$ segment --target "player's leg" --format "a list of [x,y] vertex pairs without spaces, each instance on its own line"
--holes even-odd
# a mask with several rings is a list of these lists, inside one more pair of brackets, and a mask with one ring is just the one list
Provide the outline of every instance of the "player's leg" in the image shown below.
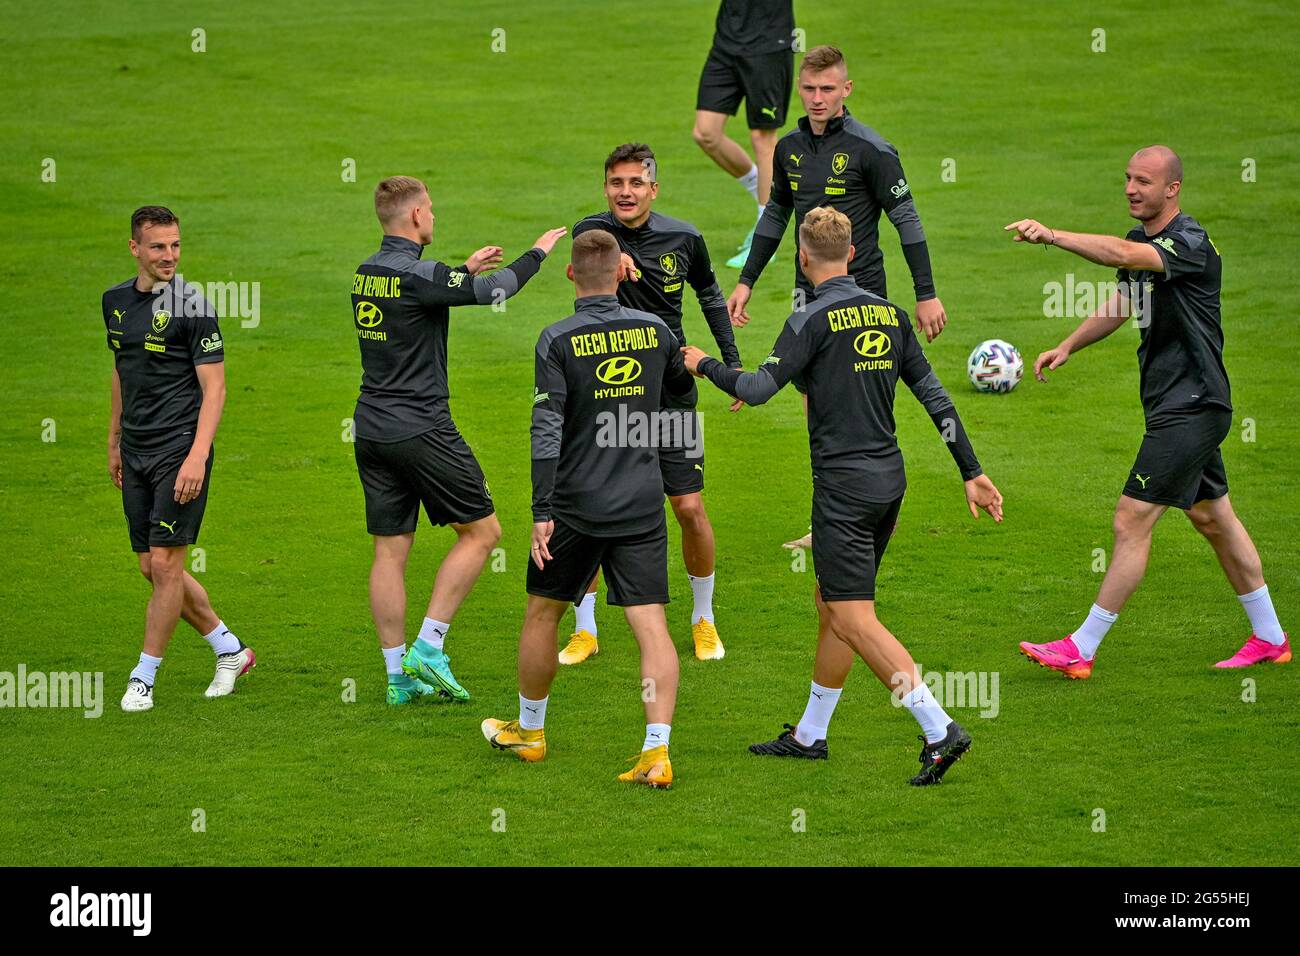
[[720,167],[733,177],[741,180],[742,186],[749,190],[748,176],[753,178],[753,194],[757,200],[757,185],[760,171],[742,146],[725,134],[725,126],[728,116],[723,113],[697,109],[693,131],[693,137],[698,146]]
[[701,491],[668,497],[674,516],[681,529],[682,553],[693,595],[692,634],[697,658],[701,660],[721,659],[726,654],[717,632],[712,602],[715,582],[716,552],[714,532],[704,505]]
[[[750,752],[761,755],[802,757],[808,759],[825,759],[829,756],[826,740],[829,725],[856,655],[852,647],[838,637],[832,629],[830,609],[818,586],[814,593],[819,625],[812,684],[805,710],[797,725],[791,726],[775,740],[751,746]],[[823,551],[822,562],[826,567],[827,583],[834,593],[862,596],[874,595],[875,581],[884,555],[895,529],[902,502],[901,497],[891,504],[868,504],[860,506],[861,516],[850,522],[838,520],[837,509],[820,501],[815,507],[813,521],[822,527],[823,536],[840,557],[839,565],[847,564],[847,570],[837,570],[837,564]],[[869,564],[871,575],[861,575],[861,569]]]
[[548,547],[552,557],[539,568],[534,560],[529,561],[526,574],[526,589],[529,596],[519,646],[519,718],[515,720],[485,719],[480,726],[484,736],[494,748],[511,751],[526,762],[537,762],[546,756],[544,725],[550,689],[559,665],[555,650],[559,624],[570,605],[584,592],[603,556],[604,541],[581,534],[560,519],[556,519]]
[[[779,138],[779,131],[785,120],[793,79],[793,59],[787,52],[738,59],[738,70],[745,93],[746,113],[755,165],[754,188],[752,192],[756,205],[755,227],[762,216],[770,194],[775,146]],[[726,262],[730,268],[743,268],[750,252],[754,231],[752,226],[736,254]]]
[[1152,534],[1155,525],[1168,506],[1137,499],[1124,494],[1118,501],[1113,521],[1114,543],[1111,560],[1095,602],[1083,622],[1063,639],[1042,644],[1021,642],[1019,651],[1042,666],[1055,670],[1072,679],[1090,678],[1096,653],[1101,642],[1144,577],[1149,557]]
[[1263,576],[1262,565],[1258,552],[1225,493],[1215,498],[1196,502],[1186,513],[1193,524],[1211,545],[1227,577],[1245,610],[1252,626],[1252,633],[1246,644],[1231,657],[1216,664],[1218,668],[1235,668],[1268,661],[1286,664],[1291,658],[1288,636],[1282,629]]
[[607,600],[612,605],[622,607],[640,650],[641,692],[646,721],[646,730],[640,755],[632,768],[619,776],[619,780],[663,788],[670,787],[674,779],[669,754],[671,728],[679,682],[679,660],[668,631],[664,608],[669,599],[667,572],[667,525],[661,516],[657,527],[643,533],[609,541],[602,559],[607,583]]
[[406,473],[420,497],[431,524],[451,524],[457,539],[439,566],[426,612],[417,638],[403,659],[403,671],[438,688],[457,701],[468,701],[470,694],[453,675],[444,645],[453,619],[500,539],[501,530],[483,472],[469,446],[449,418],[442,425],[411,440],[406,450]]
[[121,704],[123,711],[136,712],[152,709],[153,704],[153,688],[158,670],[179,619],[184,599],[183,573],[186,548],[151,545],[149,552],[151,595],[147,606],[144,642],[138,663],[132,671]]
[[[213,680],[204,694],[208,697],[225,696],[233,691],[236,679],[255,666],[255,656],[216,614],[205,589],[188,571],[183,571],[184,594],[181,615],[182,619],[204,638],[217,656],[217,665]],[[146,580],[152,581],[151,559],[148,553],[139,554],[140,570]]]
[[829,613],[818,589],[814,595],[818,618],[818,638],[809,699],[802,716],[796,725],[787,724],[775,740],[750,745],[749,752],[762,756],[788,756],[809,759],[828,759],[828,749],[826,739],[828,726],[856,656],[852,648],[831,631]]
[[920,756],[921,772],[909,780],[912,785],[921,786],[939,783],[951,765],[971,747],[971,737],[961,725],[952,720],[923,681],[913,659],[908,651],[875,615],[874,600],[827,601],[832,632],[851,647],[866,662],[873,672],[917,721],[924,733]]
[[598,570],[582,598],[573,605],[575,613],[575,629],[565,647],[558,653],[558,663],[566,665],[578,664],[599,653],[598,638],[598,630],[595,619],[595,603],[600,575]]
[[419,513],[420,500],[405,471],[407,443],[382,443],[356,439],[354,453],[364,493],[367,529],[373,539],[373,556],[369,579],[369,601],[386,670],[386,699],[390,705],[401,705],[436,693],[434,686],[405,674],[402,663],[407,650],[404,633],[407,602],[405,580],[406,563],[412,546]]

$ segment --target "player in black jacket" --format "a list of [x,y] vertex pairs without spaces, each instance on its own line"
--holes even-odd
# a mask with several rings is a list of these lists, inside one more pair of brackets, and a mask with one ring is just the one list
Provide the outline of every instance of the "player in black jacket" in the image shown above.
[[903,310],[879,296],[860,289],[849,275],[851,223],[843,213],[828,207],[810,211],[800,228],[800,266],[815,288],[815,301],[790,315],[769,357],[753,373],[731,370],[693,348],[685,349],[687,367],[748,404],[761,404],[796,377],[806,387],[813,480],[813,546],[820,628],[811,693],[802,719],[775,740],[750,747],[755,754],[820,759],[827,757],[826,731],[856,652],[919,722],[924,732],[920,772],[909,781],[916,786],[935,784],[970,745],[970,735],[948,715],[923,682],[911,656],[875,615],[875,575],[899,513],[905,486],[903,460],[895,436],[893,406],[896,383],[901,379],[924,405],[959,466],[972,516],[984,509],[1000,522],[1002,497],[979,466],[952,401],[930,367]]
[[[678,342],[687,342],[682,320],[685,287],[690,286],[728,367],[741,366],[724,299],[713,272],[705,240],[691,223],[661,215],[651,209],[659,189],[654,153],[645,144],[629,143],[617,147],[605,161],[604,189],[609,210],[581,219],[573,228],[574,237],[594,228],[614,234],[622,252],[624,265],[617,295],[623,305],[653,314],[665,322]],[[665,425],[668,429],[660,448],[663,487],[682,532],[682,552],[693,593],[692,638],[698,660],[721,659],[725,652],[716,628],[712,601],[715,581],[715,537],[702,498],[705,468],[702,432],[696,408],[697,392],[693,382],[686,395],[665,395]],[[576,607],[577,628],[559,657],[562,664],[577,664],[598,651],[594,609],[596,581]]]
[[[351,282],[352,315],[361,355],[362,382],[355,413],[355,456],[365,496],[367,529],[374,538],[374,559],[370,579],[370,601],[389,678],[387,700],[397,706],[436,692],[464,702],[470,695],[453,675],[443,644],[454,615],[475,582],[501,533],[492,499],[480,465],[450,416],[447,371],[447,333],[451,307],[495,303],[513,295],[532,277],[565,229],[548,230],[522,256],[492,276],[480,274],[501,262],[501,247],[483,247],[457,269],[420,256],[432,239],[434,217],[424,182],[400,175],[380,182],[375,192],[375,210],[385,233],[379,250],[358,267]],[[419,636],[405,651],[405,569],[422,505],[431,524],[452,526],[458,538],[439,568]]]
[[558,665],[555,649],[558,625],[568,606],[582,594],[599,567],[607,575],[609,604],[622,606],[641,651],[641,673],[647,725],[641,757],[620,779],[665,788],[673,782],[668,746],[678,682],[678,659],[666,625],[664,606],[668,601],[667,536],[658,453],[661,392],[682,396],[695,385],[684,367],[676,337],[658,316],[624,307],[615,295],[621,265],[619,247],[611,233],[592,229],[575,238],[568,272],[578,295],[573,315],[544,329],[537,343],[532,422],[533,534],[527,578],[528,603],[519,649],[520,719],[485,719],[481,729],[490,743],[531,763],[545,758],[544,720],[549,693]]

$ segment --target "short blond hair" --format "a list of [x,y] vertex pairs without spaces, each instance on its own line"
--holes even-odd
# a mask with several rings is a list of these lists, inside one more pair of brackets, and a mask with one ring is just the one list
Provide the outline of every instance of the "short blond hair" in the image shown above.
[[800,247],[813,259],[821,263],[835,263],[847,261],[851,243],[852,228],[849,218],[843,213],[829,206],[823,206],[814,209],[805,216],[799,230]]
[[839,65],[847,75],[847,68],[843,54],[837,47],[829,45],[822,45],[807,51],[800,67],[800,71],[821,72]]
[[381,181],[375,189],[375,210],[381,224],[388,225],[414,201],[427,194],[428,190],[424,182],[416,178],[408,176],[394,176]]
[[578,235],[571,243],[571,261],[575,284],[583,288],[599,287],[615,280],[620,259],[621,251],[617,241],[611,233],[603,230],[589,230]]

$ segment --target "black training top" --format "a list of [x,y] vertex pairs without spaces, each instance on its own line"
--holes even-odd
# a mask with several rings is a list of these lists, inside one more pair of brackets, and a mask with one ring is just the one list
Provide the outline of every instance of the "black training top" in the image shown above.
[[420,259],[424,247],[411,239],[385,235],[379,251],[358,267],[352,282],[352,311],[361,354],[363,377],[354,417],[356,438],[388,443],[402,441],[431,430],[448,413],[447,339],[450,306],[498,303],[515,294],[538,270],[545,254],[535,247],[501,270],[490,275],[471,276],[463,267],[451,268],[439,261]]
[[1230,387],[1222,356],[1224,340],[1220,314],[1221,257],[1203,227],[1193,217],[1181,212],[1158,234],[1148,237],[1140,224],[1125,237],[1130,241],[1152,243],[1164,264],[1164,272],[1118,270],[1117,276],[1132,305],[1136,305],[1140,328],[1139,362],[1141,398],[1147,420],[1206,407],[1217,407],[1231,410]]
[[622,251],[631,256],[640,274],[639,281],[621,281],[618,291],[619,301],[628,308],[652,313],[667,323],[681,345],[688,344],[682,323],[684,282],[692,287],[725,363],[735,368],[741,364],[724,297],[716,279],[704,239],[692,224],[651,211],[648,221],[634,229],[623,226],[611,212],[606,211],[583,218],[572,229],[573,238],[591,229],[601,229],[614,235]]
[[[800,118],[797,128],[780,138],[775,149],[770,200],[756,228],[750,254],[740,276],[740,282],[752,287],[778,247],[792,210],[796,213],[796,231],[807,213],[820,206],[831,206],[850,218],[855,254],[848,268],[860,288],[878,293],[885,288],[884,257],[879,245],[878,225],[882,210],[898,230],[918,301],[936,297],[924,232],[896,148],[877,133],[851,116],[846,107],[842,115],[829,120],[822,135],[814,135],[807,116]],[[802,278],[796,254],[796,283]]]
[[966,480],[983,474],[952,402],[927,361],[904,310],[878,296],[862,291],[849,276],[838,276],[817,285],[813,302],[789,315],[768,358],[753,373],[728,370],[715,360],[704,360],[698,369],[717,386],[753,406],[765,402],[797,375],[807,388],[811,462],[815,472],[851,472],[865,500],[889,503],[902,495],[906,485],[903,459],[896,440],[894,410],[895,387],[900,377],[930,414]]
[[680,412],[661,412],[661,391],[682,395],[693,386],[693,378],[685,369],[677,341],[659,316],[623,307],[614,295],[596,295],[576,299],[575,314],[544,329],[538,341],[531,431],[534,521],[559,517],[585,535],[618,536],[650,530],[662,520],[664,493],[657,451],[660,415]]
[[198,285],[186,284],[179,274],[157,291],[138,292],[134,277],[109,289],[103,294],[102,307],[108,347],[113,351],[122,392],[121,447],[138,455],[168,452],[192,445],[202,402],[202,391],[195,366],[224,361],[224,349],[215,310],[204,298]]

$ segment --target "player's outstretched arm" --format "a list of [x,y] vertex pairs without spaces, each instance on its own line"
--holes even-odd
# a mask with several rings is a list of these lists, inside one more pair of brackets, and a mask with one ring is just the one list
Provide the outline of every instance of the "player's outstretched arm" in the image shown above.
[[695,293],[705,320],[721,353],[724,363],[729,367],[738,368],[742,365],[729,316],[729,308],[723,297],[711,264],[706,244],[702,237],[696,237],[690,268],[686,278]]
[[1055,230],[1031,219],[1023,219],[1004,226],[1004,231],[1014,231],[1013,241],[1034,244],[1053,245],[1100,265],[1137,271],[1165,272],[1164,262],[1153,245],[1105,235],[1068,232],[1063,230]]
[[1034,364],[1034,374],[1039,381],[1046,382],[1043,370],[1054,371],[1065,363],[1072,353],[1108,336],[1123,324],[1129,316],[1129,299],[1122,285],[1100,308],[1087,318],[1064,340],[1056,347],[1040,353]]

